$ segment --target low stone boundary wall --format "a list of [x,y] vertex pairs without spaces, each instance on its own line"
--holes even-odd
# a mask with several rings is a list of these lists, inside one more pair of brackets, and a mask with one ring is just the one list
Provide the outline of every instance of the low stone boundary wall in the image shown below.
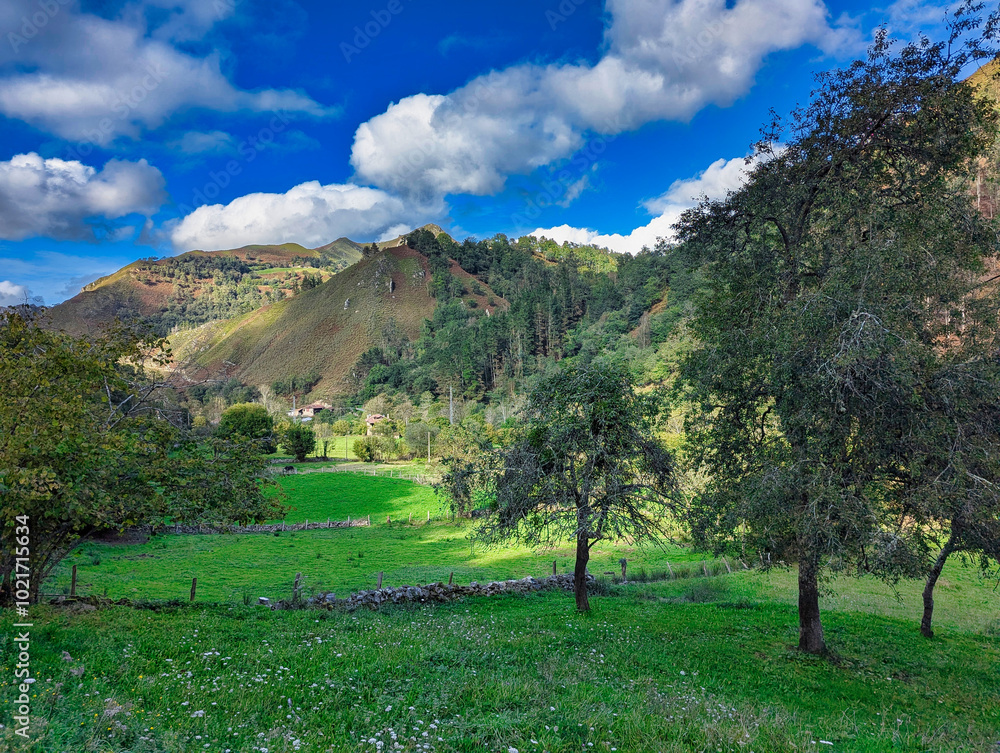
[[[533,577],[480,584],[474,581],[468,585],[445,584],[440,582],[421,586],[403,586],[357,592],[344,599],[338,599],[334,593],[320,593],[306,599],[274,602],[261,597],[260,603],[275,610],[314,607],[338,607],[352,611],[360,607],[375,609],[384,604],[446,602],[468,596],[491,596],[501,594],[524,594],[547,589],[559,589],[572,591],[574,576],[570,574],[559,574],[538,579]],[[596,578],[588,573],[588,582],[592,583]]]
[[156,533],[197,534],[239,533],[271,533],[287,531],[317,530],[321,529],[359,527],[370,525],[370,520],[367,517],[345,521],[319,521],[299,523],[283,523],[242,526],[224,524],[168,525],[157,529]]

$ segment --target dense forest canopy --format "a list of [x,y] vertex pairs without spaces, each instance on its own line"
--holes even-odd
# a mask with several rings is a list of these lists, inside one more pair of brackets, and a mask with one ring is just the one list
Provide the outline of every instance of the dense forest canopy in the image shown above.
[[[429,259],[432,272],[431,289],[438,303],[432,318],[426,321],[419,339],[407,347],[375,348],[364,355],[356,367],[359,397],[365,399],[387,390],[401,390],[415,397],[427,391],[437,394],[448,386],[468,399],[481,399],[496,391],[510,391],[517,382],[537,372],[546,361],[601,352],[629,335],[640,346],[663,342],[682,315],[683,305],[696,284],[696,275],[684,269],[665,242],[631,257],[589,247],[557,246],[554,242],[527,237],[513,242],[501,233],[488,240],[467,239],[462,243],[422,229],[407,236],[407,243]],[[448,274],[452,259],[476,278],[470,285],[485,284],[508,304],[489,313],[477,308],[475,301],[464,296],[473,291],[456,276]],[[673,294],[666,300],[668,286]]]

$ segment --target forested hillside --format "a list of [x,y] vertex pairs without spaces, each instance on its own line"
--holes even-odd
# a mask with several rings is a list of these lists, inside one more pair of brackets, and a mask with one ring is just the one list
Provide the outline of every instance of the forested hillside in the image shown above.
[[[508,392],[520,381],[541,369],[547,361],[618,347],[623,337],[641,348],[663,341],[680,318],[682,306],[694,283],[690,275],[682,272],[665,244],[632,257],[592,248],[561,247],[529,237],[512,242],[502,234],[481,242],[470,238],[460,244],[446,236],[419,230],[407,237],[409,245],[427,257],[432,276],[431,293],[438,303],[413,346],[394,352],[372,349],[354,370],[365,378],[357,393],[364,400],[386,391],[401,390],[415,397],[428,390],[437,394],[449,388],[471,400],[489,399],[493,391]],[[509,307],[485,313],[467,293],[482,290],[486,285],[509,303]],[[444,274],[456,264],[470,276],[466,282],[458,275]]]
[[52,325],[77,335],[116,318],[140,319],[150,324],[157,333],[164,336],[175,330],[241,315],[315,286],[360,259],[360,246],[345,238],[316,249],[308,249],[293,243],[276,246],[251,245],[239,249],[211,252],[195,251],[161,259],[141,259],[111,275],[88,284],[80,294],[51,310]]
[[529,237],[512,240],[501,234],[486,240],[469,238],[460,243],[430,224],[396,240],[364,247],[345,238],[312,250],[297,245],[251,246],[231,251],[187,253],[174,258],[141,260],[88,286],[80,295],[50,310],[54,327],[77,333],[117,318],[146,320],[160,335],[168,336],[184,381],[228,384],[225,395],[248,395],[283,379],[313,374],[307,396],[357,403],[382,395],[428,399],[450,392],[466,401],[488,403],[514,392],[516,386],[556,360],[623,346],[641,349],[663,341],[678,320],[693,283],[662,245],[633,257],[603,249]]

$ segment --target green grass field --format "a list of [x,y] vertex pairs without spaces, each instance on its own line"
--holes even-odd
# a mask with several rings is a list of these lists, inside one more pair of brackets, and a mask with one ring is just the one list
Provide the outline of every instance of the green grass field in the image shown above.
[[[778,753],[797,751],[979,751],[993,751],[1000,740],[1000,655],[995,636],[945,629],[931,642],[917,636],[915,622],[873,613],[827,612],[825,627],[838,655],[835,662],[803,656],[790,648],[796,640],[794,608],[761,595],[768,587],[752,573],[616,589],[595,600],[592,614],[578,616],[567,593],[471,600],[432,607],[386,609],[378,613],[278,612],[240,605],[170,608],[157,612],[117,608],[81,615],[45,609],[36,616],[32,660],[35,670],[33,743],[25,744],[11,733],[9,709],[0,710],[0,749],[15,751],[108,751],[138,753],[190,751],[504,751],[708,751]],[[0,622],[0,695],[8,695],[14,655],[9,617]]]
[[[325,438],[328,444],[327,452],[331,462],[358,461],[357,457],[353,451],[353,444],[360,436],[338,436]],[[317,439],[317,445],[313,452],[307,455],[308,458],[316,459],[322,457],[322,447],[323,439]],[[283,460],[292,461],[292,455],[279,449],[279,451],[269,456],[274,460]],[[307,467],[311,464],[301,464],[303,468]]]
[[[936,638],[918,636],[920,583],[901,583],[896,592],[874,581],[837,577],[821,602],[832,659],[809,658],[793,649],[797,639],[795,573],[743,571],[712,577],[606,587],[587,616],[577,615],[569,593],[471,599],[451,604],[348,613],[310,610],[279,613],[243,603],[259,596],[287,598],[296,571],[306,576],[306,589],[348,592],[373,585],[379,570],[388,585],[445,580],[452,571],[459,582],[548,573],[554,558],[563,573],[572,567],[571,551],[469,550],[469,525],[451,523],[431,489],[403,481],[321,472],[281,478],[295,511],[288,520],[368,514],[351,506],[359,499],[372,510],[372,527],[261,535],[159,536],[143,545],[85,545],[45,588],[53,593],[68,588],[68,564],[78,564],[81,592],[152,599],[186,599],[192,576],[200,579],[196,604],[152,609],[113,607],[85,613],[40,606],[32,616],[33,724],[30,743],[12,735],[9,703],[0,706],[0,751],[116,753],[350,751],[673,751],[778,753],[808,751],[996,753],[1000,740],[1000,596],[973,571],[949,562],[937,593]],[[679,546],[643,552],[609,546],[595,551],[591,572],[617,570],[618,557],[628,556],[631,569],[700,566],[701,555]],[[14,615],[0,614],[0,699],[13,693]],[[438,517],[426,524],[428,508]]]
[[[384,572],[384,583],[399,585],[447,580],[452,572],[461,583],[548,574],[556,560],[559,572],[571,572],[574,554],[570,546],[536,552],[514,546],[496,551],[472,546],[467,538],[472,526],[466,521],[453,522],[433,489],[406,481],[343,473],[294,474],[280,479],[292,508],[285,522],[341,520],[371,516],[370,527],[244,535],[156,536],[148,544],[86,544],[67,558],[47,586],[47,593],[69,592],[71,566],[77,564],[79,594],[106,594],[112,598],[178,598],[188,593],[192,577],[198,577],[198,594],[206,600],[241,601],[243,595],[287,598],[296,573],[303,573],[307,590],[330,590],[344,594],[375,586],[378,571]],[[619,571],[618,558],[628,557],[632,568],[665,569],[664,562],[679,563],[700,559],[687,548],[637,550],[629,545],[597,545],[593,548],[591,572]]]

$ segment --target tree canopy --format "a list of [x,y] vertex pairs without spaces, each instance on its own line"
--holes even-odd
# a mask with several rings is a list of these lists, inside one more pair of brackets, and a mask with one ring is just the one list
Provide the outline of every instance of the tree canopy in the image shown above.
[[[982,37],[962,45],[979,23],[978,16],[958,13],[950,42],[896,45],[881,33],[865,59],[820,77],[809,105],[794,112],[788,123],[775,118],[756,147],[745,184],[723,200],[705,202],[684,216],[678,228],[684,251],[708,280],[691,326],[698,343],[681,368],[687,396],[696,407],[686,425],[691,455],[708,479],[693,508],[693,535],[702,546],[753,553],[765,563],[798,562],[800,649],[816,653],[825,650],[818,600],[820,578],[827,567],[874,573],[890,579],[919,572],[924,566],[914,510],[928,499],[928,475],[918,468],[920,452],[946,464],[952,432],[933,428],[930,418],[952,390],[964,396],[975,380],[956,380],[971,356],[948,344],[970,341],[969,320],[986,255],[997,254],[996,235],[963,188],[962,179],[971,162],[994,142],[997,116],[960,77],[966,64],[982,55]],[[992,342],[997,322],[994,296],[992,314],[976,318],[979,335]]]
[[487,501],[490,513],[476,531],[475,539],[490,546],[514,540],[532,546],[551,545],[569,540],[576,543],[574,586],[577,609],[588,611],[587,566],[591,547],[600,540],[657,540],[666,534],[665,514],[676,497],[674,458],[656,436],[662,401],[659,392],[638,392],[627,366],[615,361],[597,360],[586,364],[563,364],[551,375],[541,380],[530,394],[524,424],[508,439],[466,460],[451,459],[444,483],[459,505],[467,509],[477,500]]
[[97,532],[174,520],[251,522],[272,518],[281,510],[280,497],[265,494],[264,461],[247,443],[218,438],[199,443],[182,428],[185,423],[161,398],[160,386],[145,373],[143,363],[165,363],[163,342],[135,329],[117,327],[93,337],[74,338],[45,329],[39,312],[21,307],[0,309],[0,445],[0,599],[10,600],[15,561],[13,533],[20,524],[30,528],[31,601],[37,599],[41,583],[59,561],[83,540]]

